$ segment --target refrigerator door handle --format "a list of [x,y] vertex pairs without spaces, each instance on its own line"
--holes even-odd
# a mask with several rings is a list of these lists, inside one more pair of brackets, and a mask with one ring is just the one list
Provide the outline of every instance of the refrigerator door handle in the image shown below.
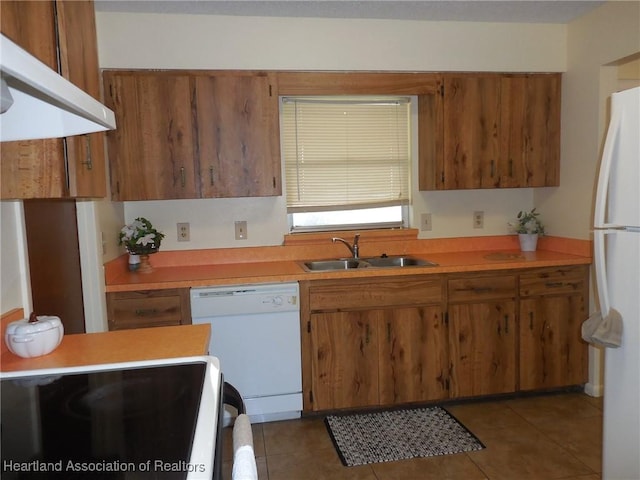
[[598,180],[596,195],[594,215],[594,227],[605,227],[608,192],[614,149],[618,138],[618,134],[620,127],[622,114],[620,109],[613,109],[612,116],[604,145]]
[[607,315],[610,309],[607,275],[606,270],[606,260],[605,237],[609,232],[602,230],[594,230],[594,253],[595,269],[596,285],[601,312],[603,317]]

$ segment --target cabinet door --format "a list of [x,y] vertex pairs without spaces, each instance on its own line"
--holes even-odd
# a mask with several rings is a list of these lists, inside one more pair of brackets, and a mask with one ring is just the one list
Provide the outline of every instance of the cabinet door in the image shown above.
[[461,397],[514,392],[516,385],[516,344],[515,301],[504,301],[449,305],[449,347],[451,378],[450,393],[452,397]]
[[466,75],[444,75],[444,150],[443,189],[452,189],[492,188],[499,185],[498,163],[500,156],[500,75]]
[[104,75],[106,103],[115,113],[118,128],[107,133],[111,174],[111,190],[113,199],[120,201],[195,198],[199,197],[195,178],[196,148],[192,107],[192,83],[190,77],[185,74],[162,72],[122,72],[106,71]]
[[383,317],[383,310],[321,313],[311,313],[312,388],[313,410],[321,410],[370,406],[379,404],[378,365],[378,345],[377,324]]
[[[96,99],[100,100],[100,82],[94,5],[92,0],[76,1],[58,1],[56,3],[61,74],[70,81]],[[104,197],[106,193],[105,136],[104,131],[92,134],[66,137],[66,150],[69,175],[69,192],[72,197]]]
[[209,75],[200,75],[195,78],[196,87],[198,142],[200,156],[199,177],[202,197],[231,197],[276,196],[282,194],[280,167],[278,101],[271,84],[271,79],[265,74],[213,73]]
[[380,347],[379,364],[380,404],[386,405],[442,399],[448,397],[446,382],[448,375],[447,337],[440,306],[430,306],[426,307],[396,308],[384,311],[384,316],[379,327],[379,342]]
[[574,294],[563,296],[544,296],[521,299],[520,306],[520,390],[526,390],[582,384],[587,381],[587,348],[581,337],[581,324],[586,318],[584,295]]
[[[2,199],[21,198],[58,198],[66,195],[65,167],[63,141],[59,139],[2,142],[2,160],[0,164],[0,194]],[[56,45],[55,11],[53,2],[1,1],[0,6],[0,26],[2,33],[54,70],[58,69]]]
[[502,80],[502,152],[500,170],[500,187],[535,187],[559,185],[561,80],[561,74],[538,74],[505,76]]

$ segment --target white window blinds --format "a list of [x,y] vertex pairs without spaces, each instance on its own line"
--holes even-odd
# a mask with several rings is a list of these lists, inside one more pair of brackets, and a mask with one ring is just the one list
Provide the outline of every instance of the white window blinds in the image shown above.
[[409,199],[410,146],[409,129],[410,107],[408,98],[390,98],[332,97],[294,98],[285,97],[282,106],[282,146],[285,163],[287,206],[289,213],[347,209],[407,204]]

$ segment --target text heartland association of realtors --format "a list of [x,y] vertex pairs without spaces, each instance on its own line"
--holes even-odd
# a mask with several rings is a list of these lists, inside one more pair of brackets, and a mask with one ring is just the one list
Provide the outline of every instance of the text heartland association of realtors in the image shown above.
[[2,460],[2,472],[152,472],[189,472],[194,473],[205,472],[206,468],[204,464],[192,464],[184,461],[174,462],[166,462],[158,459],[141,462],[123,462],[118,460],[106,461],[97,461],[87,462],[68,460],[61,460],[53,462],[44,462],[39,460],[35,460],[27,462],[18,462],[10,460]]

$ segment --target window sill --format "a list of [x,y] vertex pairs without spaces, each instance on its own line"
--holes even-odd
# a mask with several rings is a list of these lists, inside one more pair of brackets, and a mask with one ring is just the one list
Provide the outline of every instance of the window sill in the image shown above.
[[360,241],[372,242],[405,241],[412,241],[417,239],[419,230],[410,228],[408,229],[389,229],[367,230],[351,230],[330,232],[298,233],[284,235],[284,246],[322,245],[326,245],[333,237],[341,237],[347,239],[352,238],[356,233],[360,233]]

